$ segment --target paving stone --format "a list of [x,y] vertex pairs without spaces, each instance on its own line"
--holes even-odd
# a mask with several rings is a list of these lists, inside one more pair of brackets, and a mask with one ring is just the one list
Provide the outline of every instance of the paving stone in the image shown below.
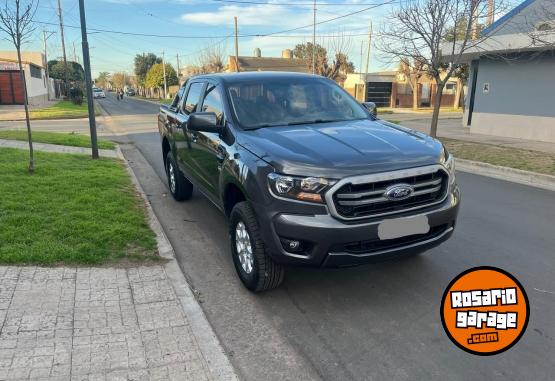
[[52,268],[0,266],[0,373],[0,380],[133,380],[208,380],[207,367],[192,334],[186,317],[162,266],[142,267],[126,269],[98,268]]

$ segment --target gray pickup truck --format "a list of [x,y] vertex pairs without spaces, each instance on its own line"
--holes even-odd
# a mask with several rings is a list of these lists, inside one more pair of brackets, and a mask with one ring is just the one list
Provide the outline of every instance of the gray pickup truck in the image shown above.
[[257,72],[205,75],[192,78],[180,89],[171,105],[161,106],[158,121],[164,160],[170,192],[177,201],[190,199],[194,186],[225,214],[228,220],[232,256],[239,278],[249,290],[260,291],[276,287],[283,281],[285,265],[305,265],[323,267],[351,266],[397,256],[423,252],[448,239],[454,231],[460,201],[459,190],[455,180],[454,159],[440,142],[424,134],[378,119],[334,82],[318,76],[290,73]]

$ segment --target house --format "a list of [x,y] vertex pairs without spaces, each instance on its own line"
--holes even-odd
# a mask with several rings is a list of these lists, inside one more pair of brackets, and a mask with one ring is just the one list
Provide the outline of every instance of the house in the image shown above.
[[527,0],[522,3],[482,31],[482,41],[464,53],[462,58],[470,65],[470,72],[463,125],[469,126],[472,133],[555,142],[555,3],[551,0]]
[[[368,101],[373,102],[379,107],[404,108],[413,108],[413,90],[406,75],[399,70],[368,73],[358,73],[348,74],[343,87],[358,100],[362,102]],[[434,96],[437,90],[437,86],[432,78],[422,75],[418,81],[417,107],[433,107],[434,103]],[[445,86],[441,103],[442,107],[455,107],[457,92],[457,78],[451,78]]]
[[[282,52],[282,57],[262,57],[260,49],[254,49],[254,56],[238,56],[239,66],[239,71],[243,72],[250,71],[282,71],[291,72],[310,73],[312,72],[305,60],[293,58],[291,49],[287,49]],[[236,57],[230,55],[226,72],[233,72],[237,71]]]
[[[40,105],[48,100],[48,92],[54,95],[54,84],[52,80],[47,82],[45,70],[45,64],[44,55],[39,52],[22,52],[23,67],[27,88],[29,103],[35,105]],[[13,104],[24,104],[23,80],[20,75],[17,58],[17,53],[14,51],[0,51],[0,105]]]

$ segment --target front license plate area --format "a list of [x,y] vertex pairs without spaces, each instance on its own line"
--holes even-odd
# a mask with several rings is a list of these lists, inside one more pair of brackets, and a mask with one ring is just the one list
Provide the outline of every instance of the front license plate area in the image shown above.
[[430,229],[427,215],[417,215],[419,216],[403,217],[405,218],[388,219],[381,222],[378,226],[378,236],[380,240],[386,240],[409,236],[409,235],[424,234],[428,233]]

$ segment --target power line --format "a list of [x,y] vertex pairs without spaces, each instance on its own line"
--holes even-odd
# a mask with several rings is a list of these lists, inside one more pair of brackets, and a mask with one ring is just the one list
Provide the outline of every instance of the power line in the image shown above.
[[[209,1],[220,3],[242,4],[251,5],[262,5],[279,6],[283,5],[294,6],[304,6],[311,7],[314,5],[311,3],[301,3],[291,2],[287,3],[281,2],[277,3],[257,1],[251,1],[229,0],[211,0]],[[350,6],[358,6],[377,5],[374,3],[319,3],[318,6],[339,6],[343,7]]]
[[[271,37],[282,34],[323,24],[338,20],[382,6],[391,4],[398,0],[390,0],[377,4],[352,12],[328,19],[294,28],[268,33],[250,34],[246,34],[238,35],[238,37]],[[145,37],[168,38],[204,39],[208,39],[221,38],[226,36],[203,36],[181,35],[174,35],[152,34],[146,33],[128,32],[108,29],[88,28],[89,31],[127,35]],[[50,23],[41,21],[36,21],[38,24],[51,25],[54,23]],[[65,27],[70,28],[80,28],[79,26],[69,25],[66,24]],[[292,36],[288,35],[282,37],[308,37],[307,35],[301,36]]]

